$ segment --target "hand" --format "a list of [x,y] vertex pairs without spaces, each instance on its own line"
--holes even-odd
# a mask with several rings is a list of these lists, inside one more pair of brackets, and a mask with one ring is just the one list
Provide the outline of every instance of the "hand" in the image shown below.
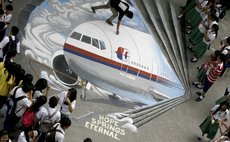
[[49,86],[51,85],[47,84],[46,90],[49,91],[51,87]]
[[38,136],[38,132],[37,131],[33,131],[33,136],[36,137]]
[[67,97],[66,96],[65,102],[68,102],[66,103],[71,104],[70,99]]
[[119,35],[119,30],[118,31],[117,29],[116,34]]

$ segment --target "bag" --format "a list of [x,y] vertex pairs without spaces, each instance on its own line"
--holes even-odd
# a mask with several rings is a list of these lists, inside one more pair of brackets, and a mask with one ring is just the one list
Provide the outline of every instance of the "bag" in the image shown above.
[[23,115],[22,120],[21,119],[22,125],[26,128],[27,128],[31,126],[33,126],[35,121],[34,122],[35,117],[35,113],[36,112],[32,111],[31,107],[27,109]]
[[52,130],[55,123],[55,122],[52,121],[52,117],[58,112],[58,108],[51,116],[49,109],[47,107],[46,109],[48,113],[48,116],[43,119],[45,120],[42,121],[40,126],[39,129],[40,132],[48,132]]
[[17,107],[17,102],[25,98],[26,98],[26,96],[22,96],[17,98],[15,98],[16,94],[16,91],[21,87],[16,87],[18,88],[15,88],[13,95],[12,94],[6,102],[7,108],[7,114],[17,114],[23,107],[21,108],[15,113],[16,105]]
[[[57,125],[54,129],[47,133],[46,142],[55,142],[56,131],[57,132],[58,132],[62,134],[64,133],[60,130],[56,128],[59,126]],[[59,123],[59,125],[60,125],[60,124]]]
[[3,56],[4,58],[6,54],[7,56],[7,53],[11,50],[17,50],[17,46],[18,40],[16,36],[15,35],[15,39],[14,41],[10,35],[9,37],[9,41],[5,46],[5,48],[4,46],[2,50],[3,52]]

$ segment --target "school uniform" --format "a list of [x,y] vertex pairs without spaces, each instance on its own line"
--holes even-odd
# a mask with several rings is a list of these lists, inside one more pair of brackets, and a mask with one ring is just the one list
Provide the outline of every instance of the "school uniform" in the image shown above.
[[[41,108],[37,113],[38,117],[42,119],[41,120],[42,122],[44,118],[48,116],[48,112],[49,110],[50,114],[51,116],[58,108],[57,107],[53,108],[49,107],[46,109],[45,107],[41,107]],[[58,112],[51,118],[52,122],[59,122],[61,118],[61,116],[60,111],[56,111]],[[48,108],[48,111],[47,110]],[[42,116],[39,116],[40,115]]]
[[[1,42],[0,43],[0,58],[3,58],[3,51],[2,50],[10,40],[8,36],[5,36]],[[20,42],[18,40],[17,44],[17,48],[16,46],[17,53],[20,53]],[[16,40],[16,37],[12,35],[11,36],[11,37],[13,41]]]
[[[61,111],[60,109],[62,117],[64,116],[69,117],[69,116],[71,113],[69,110],[69,105],[64,104],[66,97],[68,93],[68,91],[63,91],[62,93],[61,91],[60,97],[59,95],[60,101]],[[75,99],[72,103],[71,101],[71,105],[74,110],[76,105],[76,101]]]
[[[4,122],[4,129],[5,129],[9,132],[11,132],[14,128],[16,125],[20,120],[22,116],[28,107],[30,107],[32,103],[27,97],[27,94],[24,92],[23,92],[22,88],[18,88],[16,92],[15,97],[16,98],[23,96],[24,96],[26,97],[18,101],[14,112],[13,114],[7,114],[6,118]],[[15,90],[17,87],[18,86],[14,87],[10,92],[10,95],[13,95]]]
[[[49,107],[48,108],[42,107],[40,109],[36,114],[36,116],[39,122],[37,123],[41,123],[49,114],[48,111],[50,112],[50,116],[51,115],[56,112],[56,114],[52,117],[51,118],[52,122],[57,123],[60,121],[61,117],[60,111],[57,111],[57,107],[53,108]],[[38,140],[38,142],[44,142],[46,135],[47,134],[43,132],[42,131]]]
[[218,122],[221,121],[230,119],[229,118],[229,110],[227,109],[224,111],[218,110],[220,111],[215,112],[219,107],[221,105],[217,105],[215,106],[210,110],[216,114],[213,114],[213,116],[215,123],[213,124],[211,123],[211,119],[210,115],[201,123],[199,127],[200,127],[201,130],[203,135],[206,134],[207,134],[207,138],[211,139],[210,140],[214,139],[215,136],[218,130],[219,126]]
[[195,45],[194,44],[193,50],[194,48],[194,53],[197,58],[201,58],[205,53],[207,49],[211,43],[212,40],[213,42],[214,38],[215,40],[216,34],[213,30],[212,32],[210,28],[207,32],[207,35],[209,39],[209,41],[208,41],[204,38]]
[[202,10],[205,8],[206,8],[208,1],[206,0],[201,1],[203,0],[201,0],[200,3],[201,5],[201,9],[197,6],[194,8],[188,11],[185,15],[186,20],[189,21],[190,25],[193,29],[197,27],[203,18],[204,20],[204,17],[207,17],[207,14]]
[[[64,142],[65,132],[61,127],[60,123],[58,123],[53,126],[58,128],[55,129],[59,130],[59,131],[56,131],[55,138],[55,142]],[[60,131],[61,131],[62,132],[58,132]]]
[[[26,139],[25,133],[26,132],[22,131],[19,136],[18,139],[18,141],[16,142],[28,142]],[[32,141],[33,138],[31,137],[29,137],[29,141]],[[37,133],[35,130],[34,133]]]

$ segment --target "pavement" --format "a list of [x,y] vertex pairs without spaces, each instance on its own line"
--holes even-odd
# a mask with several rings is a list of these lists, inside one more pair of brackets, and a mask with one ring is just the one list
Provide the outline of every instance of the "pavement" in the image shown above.
[[[134,108],[141,107],[142,105],[120,98],[116,98],[108,97],[108,93],[93,87],[93,89],[97,90],[100,95],[96,95],[88,92],[86,101],[81,100],[78,96],[77,106],[76,110],[71,117],[72,125],[66,132],[65,138],[65,142],[82,142],[86,137],[90,137],[95,142],[99,142],[103,141],[108,142],[116,142],[114,141],[128,142],[193,142],[198,141],[196,137],[202,133],[199,128],[199,124],[209,115],[210,108],[214,106],[214,102],[224,94],[225,89],[230,82],[230,73],[227,71],[224,77],[218,79],[209,91],[203,101],[198,103],[194,101],[196,97],[195,92],[198,91],[195,87],[191,85],[192,95],[188,101],[176,106],[144,125],[138,128],[136,132],[132,132],[131,129],[122,128],[121,122],[115,121],[105,116],[114,112],[123,112]],[[25,36],[24,28],[29,18],[29,15],[32,9],[41,2],[30,0],[14,0],[13,3],[14,8],[15,8],[11,25],[17,25],[20,29],[20,37]],[[220,30],[217,38],[210,47],[217,49],[219,44],[220,38],[229,35],[230,12],[228,11],[224,19],[219,22]],[[36,80],[39,76],[31,67],[28,60],[23,53],[27,47],[22,46],[22,53],[14,60],[19,63],[25,68],[27,72],[35,75]],[[210,50],[208,52],[202,60],[195,64],[189,62],[189,80],[192,82],[195,78],[197,72],[196,67],[202,64],[210,53],[214,51]],[[179,7],[185,3],[183,0],[174,0],[175,6],[179,14]],[[115,127],[115,130],[112,130],[108,133],[101,129],[99,129],[100,126],[105,128]],[[57,94],[61,90],[52,90],[50,94]],[[40,70],[40,65],[35,63],[34,64],[35,69]],[[81,95],[82,90],[79,86],[78,91]],[[191,58],[192,54],[188,52],[188,57]],[[3,119],[0,119],[0,124],[2,124]],[[218,137],[219,133],[215,136]]]

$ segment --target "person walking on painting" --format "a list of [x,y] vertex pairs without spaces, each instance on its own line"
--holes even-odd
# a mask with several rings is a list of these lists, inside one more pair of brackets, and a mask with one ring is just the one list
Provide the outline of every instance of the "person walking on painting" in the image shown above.
[[[94,14],[95,13],[97,12],[94,10],[101,9],[109,9],[109,7],[113,14],[113,15],[105,21],[110,25],[113,26],[113,25],[112,21],[118,16],[117,28],[116,32],[117,36],[119,33],[119,29],[121,22],[121,20],[124,16],[125,14],[128,18],[132,19],[133,17],[133,12],[129,10],[129,5],[126,3],[120,0],[110,0],[106,3],[108,4],[96,6],[91,7],[91,8]],[[118,15],[119,12],[119,17]]]

